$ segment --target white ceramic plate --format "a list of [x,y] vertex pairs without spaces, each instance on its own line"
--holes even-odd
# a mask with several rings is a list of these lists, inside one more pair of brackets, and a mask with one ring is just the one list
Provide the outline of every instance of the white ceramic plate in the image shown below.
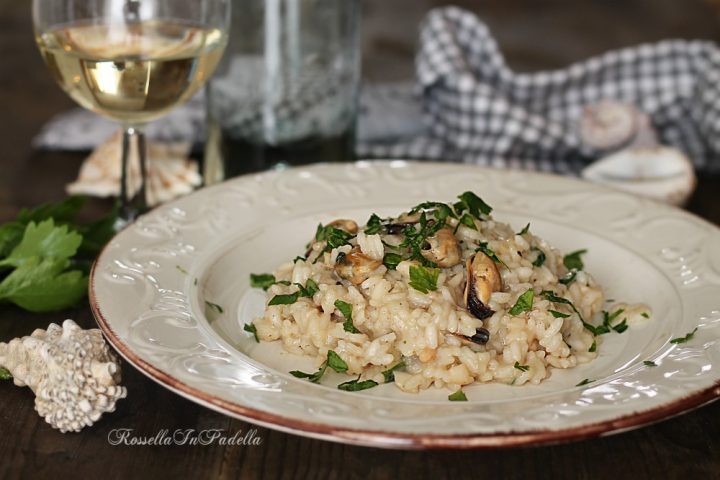
[[[91,274],[91,303],[97,320],[112,345],[132,364],[160,384],[202,405],[267,427],[318,438],[358,444],[400,448],[456,447],[460,448],[549,443],[617,432],[654,422],[714,400],[720,393],[720,229],[679,210],[573,179],[523,172],[501,171],[461,165],[402,162],[398,161],[316,166],[239,178],[201,191],[152,211],[121,233],[104,249]],[[606,289],[606,297],[651,305],[654,315],[645,327],[605,336],[598,360],[566,371],[557,370],[539,386],[475,385],[465,389],[469,402],[448,402],[447,391],[434,389],[417,395],[402,393],[391,384],[352,394],[335,389],[340,377],[328,376],[326,385],[315,385],[287,374],[292,369],[314,370],[310,360],[285,353],[276,344],[256,344],[240,326],[262,311],[264,294],[249,287],[249,273],[270,271],[302,252],[318,223],[342,217],[364,220],[373,212],[393,215],[425,200],[451,201],[464,190],[474,190],[495,208],[494,217],[520,228],[531,221],[533,232],[565,251],[587,247],[586,267]],[[669,343],[698,327],[693,339],[685,344]],[[222,306],[222,315],[207,307],[206,301]],[[581,388],[575,385],[585,378],[595,381]],[[656,362],[656,368],[642,364],[646,359]]]

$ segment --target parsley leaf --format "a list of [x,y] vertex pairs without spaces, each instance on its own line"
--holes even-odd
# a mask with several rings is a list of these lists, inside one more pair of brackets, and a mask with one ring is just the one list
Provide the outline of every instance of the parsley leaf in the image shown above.
[[509,310],[508,314],[515,316],[521,313],[526,312],[531,310],[533,305],[534,292],[532,288],[531,288],[519,296],[514,306]]
[[297,263],[299,261],[306,261],[307,259],[306,257],[302,256],[297,256],[293,259],[293,263]]
[[560,283],[567,286],[568,285],[575,281],[577,274],[577,270],[572,270],[574,271],[569,272],[567,276],[559,280]]
[[455,392],[451,394],[448,396],[448,400],[453,401],[468,401],[468,400],[465,394],[462,390],[463,389],[460,389]]
[[276,295],[268,302],[268,306],[279,305],[288,305],[293,304],[297,301],[300,296],[300,292],[294,292],[296,293],[288,294]]
[[618,333],[622,333],[628,329],[628,325],[626,319],[623,319],[622,322],[621,322],[616,325],[611,328]]
[[643,312],[642,311],[641,316],[647,319],[651,318],[650,317],[650,316],[647,312]]
[[338,373],[346,372],[348,368],[347,364],[333,351],[329,350],[326,360],[321,365],[318,371],[312,373],[308,373],[300,371],[291,371],[290,374],[297,378],[306,378],[313,383],[319,383],[320,380],[329,366]]
[[394,366],[382,372],[382,374],[384,378],[384,382],[387,383],[394,382],[395,378],[394,374],[396,370],[401,369],[405,367],[405,363],[402,361],[400,362]]
[[685,343],[693,339],[694,335],[698,329],[698,327],[697,327],[692,331],[688,333],[683,337],[673,338],[675,339],[670,340],[670,343],[675,344],[680,344]]
[[437,269],[431,268],[427,268],[420,266],[411,266],[409,270],[410,276],[410,280],[409,285],[422,293],[427,294],[428,292],[437,290],[437,282],[440,271]]
[[21,241],[12,251],[8,257],[0,262],[0,266],[11,266],[18,267],[31,258],[48,258],[67,259],[74,256],[82,242],[82,236],[74,231],[69,231],[68,225],[56,226],[53,219],[48,219],[39,224],[32,222],[27,225]]
[[8,370],[3,367],[0,367],[0,381],[4,380],[8,380],[12,379],[12,375],[11,374]]
[[530,227],[530,223],[528,223],[521,231],[516,234],[521,236],[525,234],[529,233]]
[[187,270],[180,265],[175,265],[176,269],[183,274],[186,275],[188,274]]
[[481,220],[480,213],[488,215],[492,212],[492,208],[479,197],[472,192],[468,191],[458,196],[463,207],[474,217]]
[[251,272],[250,276],[251,288],[261,288],[266,291],[269,287],[275,284],[276,280],[275,276],[271,274],[252,274]]
[[348,366],[346,362],[337,354],[334,351],[330,350],[328,351],[327,360],[328,366],[338,373],[343,373],[348,370]]
[[370,235],[377,234],[381,230],[382,226],[382,221],[380,217],[373,213],[366,224],[365,233],[366,235]]
[[352,319],[352,305],[339,299],[334,302],[334,306],[341,312],[345,319],[345,321],[343,324],[344,331],[351,333],[361,333],[354,325]]
[[338,385],[337,388],[344,391],[350,391],[352,392],[359,391],[375,387],[379,385],[376,381],[372,380],[359,381],[360,377],[359,375],[357,379],[345,382]]
[[248,323],[243,326],[243,330],[245,331],[253,334],[256,342],[260,344],[259,336],[258,338],[257,330],[256,326],[252,323]]
[[489,248],[487,242],[481,242],[478,248],[474,251],[481,252],[487,256],[496,263],[502,264],[507,267],[507,266],[494,252],[494,251]]
[[657,365],[654,361],[650,361],[646,360],[647,361],[643,361],[643,365],[644,365],[648,367],[656,367]]
[[593,342],[590,347],[589,346],[588,352],[592,352],[590,353],[596,352],[597,348],[597,344],[596,341],[593,341]]
[[558,318],[566,318],[570,317],[570,314],[566,314],[558,311],[553,310],[549,310],[553,317]]
[[532,265],[536,267],[540,267],[545,263],[546,259],[546,255],[543,250],[537,247],[532,247],[530,251],[534,251],[538,252],[537,256],[535,259],[532,263]]
[[589,384],[595,381],[593,380],[588,379],[584,379],[575,386],[577,387],[584,386]]
[[523,372],[527,372],[528,371],[530,367],[527,365],[520,365],[519,362],[516,361],[514,365],[514,368],[519,370]]
[[383,264],[390,270],[395,270],[397,266],[402,260],[402,256],[398,254],[394,253],[386,253],[383,259]]
[[312,298],[319,290],[317,283],[311,278],[306,281],[305,287],[298,283],[294,284],[299,288],[299,297],[305,297]]
[[583,270],[584,266],[582,259],[582,255],[586,254],[588,250],[584,249],[570,253],[564,256],[563,262],[566,267],[570,270],[576,269],[577,270]]
[[477,230],[477,226],[475,224],[473,218],[468,213],[462,215],[462,216],[459,220],[458,227],[456,227],[455,231],[457,231],[457,229],[461,224],[466,226],[474,230]]

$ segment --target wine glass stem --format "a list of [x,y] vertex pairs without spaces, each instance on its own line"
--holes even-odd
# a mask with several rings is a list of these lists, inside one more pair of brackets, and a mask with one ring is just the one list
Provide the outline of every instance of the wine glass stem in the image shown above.
[[[130,223],[147,210],[146,187],[146,149],[145,134],[142,128],[131,126],[124,128],[122,146],[121,170],[120,207],[119,218],[125,224]],[[139,167],[136,171],[131,163],[133,146],[136,149]],[[139,173],[139,179],[135,178]]]

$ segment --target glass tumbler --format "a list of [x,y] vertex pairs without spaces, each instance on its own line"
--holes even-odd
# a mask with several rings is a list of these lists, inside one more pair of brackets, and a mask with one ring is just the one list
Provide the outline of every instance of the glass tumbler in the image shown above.
[[237,175],[269,169],[320,162],[340,162],[353,160],[360,71],[359,0],[244,0],[241,8],[234,9],[229,38],[224,59],[207,87],[208,134],[205,152],[204,174],[205,184],[212,184]]

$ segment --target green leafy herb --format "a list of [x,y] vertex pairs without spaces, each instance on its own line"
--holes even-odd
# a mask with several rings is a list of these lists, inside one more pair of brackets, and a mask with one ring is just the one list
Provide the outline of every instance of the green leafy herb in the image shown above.
[[575,281],[577,274],[577,270],[572,270],[574,271],[569,272],[567,276],[559,280],[560,283],[566,285],[566,286],[571,284],[571,283]]
[[197,286],[198,282],[198,278],[194,278],[193,283],[194,286]]
[[563,260],[564,265],[570,270],[576,269],[577,270],[583,270],[584,266],[581,256],[588,252],[584,248],[583,250],[579,250],[566,255]]
[[626,319],[623,319],[622,322],[618,323],[618,324],[613,326],[612,329],[618,333],[622,333],[628,329],[628,325]]
[[698,327],[697,326],[694,330],[688,333],[683,337],[675,338],[671,340],[670,339],[670,343],[675,344],[680,344],[685,343],[693,339],[694,335],[698,329]]
[[532,288],[531,288],[519,296],[514,306],[509,310],[508,314],[515,316],[521,313],[529,311],[532,309],[534,296],[534,292]]
[[299,288],[300,297],[312,298],[319,290],[317,283],[311,278],[307,280],[305,287],[298,283],[294,284]]
[[250,282],[252,288],[261,288],[266,291],[268,288],[276,283],[276,279],[274,275],[270,274],[250,274]]
[[553,310],[549,310],[553,317],[558,318],[566,318],[570,317],[570,314],[566,314],[558,311]]
[[479,197],[472,192],[468,191],[458,196],[463,209],[468,211],[471,215],[482,221],[481,214],[488,215],[492,212],[492,208]]
[[3,367],[0,367],[0,381],[4,380],[8,380],[12,379],[12,375],[11,374],[8,370]]
[[328,366],[338,373],[343,373],[348,370],[348,366],[346,362],[337,354],[334,351],[330,350],[327,357]]
[[394,253],[388,253],[384,255],[383,264],[390,270],[395,270],[398,264],[403,260],[401,255]]
[[318,383],[323,376],[328,366],[337,372],[342,373],[347,371],[348,367],[347,365],[334,351],[330,350],[326,359],[320,367],[319,370],[313,373],[308,373],[300,371],[291,371],[289,373],[297,378],[307,378],[313,383]]
[[256,326],[252,323],[248,323],[243,326],[243,330],[247,332],[252,333],[257,343],[260,343],[259,336],[258,338],[257,330]]
[[382,228],[382,221],[380,217],[373,213],[370,218],[366,223],[365,234],[370,235],[377,234]]
[[288,305],[293,304],[297,301],[300,296],[300,292],[296,292],[291,294],[286,294],[276,295],[268,302],[268,306],[281,305]]
[[519,370],[523,372],[527,372],[528,371],[530,367],[527,365],[520,365],[519,362],[516,361],[514,365],[514,368]]
[[588,348],[588,352],[596,352],[597,349],[597,345],[596,341],[593,341],[593,342],[589,349]]
[[642,316],[647,319],[651,318],[650,317],[650,315],[646,312],[642,312],[641,315]]
[[448,400],[453,401],[468,401],[468,400],[465,394],[462,389],[460,389],[455,392],[451,394],[448,396]]
[[352,392],[365,390],[371,388],[378,386],[378,383],[372,380],[359,381],[360,377],[359,375],[358,378],[354,380],[349,381],[339,384],[337,388],[344,391],[348,391]]
[[650,361],[646,360],[647,361],[643,361],[643,365],[644,365],[648,367],[656,367],[657,365],[654,361]]
[[432,211],[434,217],[438,220],[444,220],[450,217],[457,217],[453,211],[447,204],[439,202],[425,202],[420,204],[413,208],[410,212],[412,214],[425,210]]
[[521,231],[516,234],[521,236],[526,234],[529,233],[530,227],[530,223],[528,223]]
[[224,309],[219,305],[208,301],[206,299],[205,303],[207,307],[216,311],[221,314],[224,313]]
[[18,267],[34,258],[48,258],[67,259],[74,256],[82,242],[82,236],[74,231],[70,231],[67,225],[55,226],[54,219],[48,219],[36,225],[33,221],[27,225],[21,241],[12,251],[9,256],[0,262],[0,267]]
[[352,318],[352,305],[339,299],[334,302],[334,306],[341,312],[345,319],[345,321],[343,324],[344,331],[351,333],[362,333],[354,326]]
[[181,266],[180,265],[176,265],[176,269],[182,273],[186,275],[188,274],[187,270]]
[[481,242],[478,248],[474,251],[481,252],[487,256],[496,263],[502,264],[507,267],[507,266],[494,252],[494,251],[489,248],[487,242]]
[[297,256],[293,259],[293,263],[297,263],[299,261],[306,261],[307,259],[306,257],[302,256]]
[[461,224],[466,226],[474,230],[477,230],[477,226],[475,224],[472,216],[466,213],[466,214],[461,215],[463,216],[459,219],[458,227],[456,228],[456,232],[457,230]]
[[588,379],[584,379],[575,386],[578,387],[579,387],[587,385],[595,381],[593,380]]
[[537,256],[533,262],[532,261],[532,265],[536,267],[540,267],[545,263],[546,259],[546,255],[543,250],[537,247],[532,247],[531,250],[534,251],[538,252]]
[[402,361],[400,362],[394,366],[382,372],[382,374],[384,378],[384,382],[387,383],[393,382],[395,379],[395,371],[401,369],[405,367],[405,363]]
[[409,270],[410,276],[410,280],[409,285],[413,288],[423,293],[427,294],[428,292],[437,290],[437,282],[440,271],[437,269],[427,268],[420,266],[411,266]]

